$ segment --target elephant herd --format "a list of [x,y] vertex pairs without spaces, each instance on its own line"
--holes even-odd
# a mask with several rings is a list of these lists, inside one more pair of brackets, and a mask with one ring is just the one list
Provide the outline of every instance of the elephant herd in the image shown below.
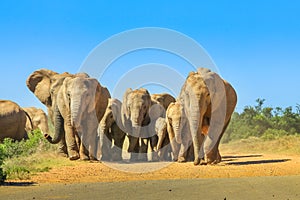
[[[172,160],[180,162],[193,161],[195,165],[202,164],[214,164],[221,161],[221,156],[219,152],[219,142],[228,125],[237,101],[237,94],[231,85],[217,74],[206,68],[199,68],[194,72],[190,72],[183,85],[180,94],[176,99],[168,93],[156,94],[150,94],[148,90],[143,88],[135,89],[128,88],[124,93],[122,101],[111,97],[108,89],[104,87],[95,79],[90,77],[87,73],[70,74],[66,72],[61,74],[45,69],[38,70],[29,75],[26,82],[28,88],[47,108],[48,116],[54,127],[54,133],[50,134],[47,127],[40,127],[45,137],[50,143],[58,144],[58,153],[72,160],[80,159],[85,160],[109,160],[118,161],[122,160],[122,153],[125,139],[128,139],[128,151],[130,155],[130,161],[148,161],[147,152],[151,151],[152,161],[165,160]],[[0,101],[0,128],[1,138],[10,137],[4,133],[13,132],[18,133],[14,139],[20,139],[26,137],[25,125],[27,116],[34,111],[21,108],[14,102]],[[17,127],[13,122],[7,112],[14,112],[19,119]],[[36,126],[35,120],[33,116],[30,121],[31,127]]]

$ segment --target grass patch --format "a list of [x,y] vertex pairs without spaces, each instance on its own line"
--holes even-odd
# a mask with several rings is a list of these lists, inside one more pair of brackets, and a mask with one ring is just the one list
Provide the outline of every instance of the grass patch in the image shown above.
[[57,166],[62,166],[71,165],[72,163],[67,159],[56,155],[55,152],[57,148],[57,145],[52,145],[47,141],[44,138],[41,132],[36,130],[29,134],[29,139],[16,142],[10,139],[6,138],[3,143],[0,144],[0,182],[2,182],[6,179],[16,179],[25,180],[30,179],[30,176],[35,174],[39,172],[44,172],[49,171],[52,167]]
[[7,175],[7,179],[9,180],[13,179],[26,180],[30,179],[31,176],[36,174],[40,172],[46,172],[53,168],[53,167],[68,166],[74,165],[75,163],[67,159],[62,157],[58,157],[57,154],[50,152],[37,152],[29,156],[20,157],[16,157],[11,159],[9,159],[4,162],[3,169]]
[[269,138],[267,139],[255,137],[251,137],[246,139],[243,139],[226,143],[220,145],[221,152],[224,151],[224,152],[241,153],[263,153],[278,154],[295,155],[299,155],[300,153],[300,136],[296,135],[292,135],[288,136],[285,136],[279,137],[275,139],[271,139]]

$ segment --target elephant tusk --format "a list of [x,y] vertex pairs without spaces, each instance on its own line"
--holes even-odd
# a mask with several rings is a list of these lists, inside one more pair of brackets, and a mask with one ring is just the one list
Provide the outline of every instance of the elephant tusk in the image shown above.
[[52,141],[52,137],[48,134],[44,134],[44,138],[48,140],[49,142],[49,140]]

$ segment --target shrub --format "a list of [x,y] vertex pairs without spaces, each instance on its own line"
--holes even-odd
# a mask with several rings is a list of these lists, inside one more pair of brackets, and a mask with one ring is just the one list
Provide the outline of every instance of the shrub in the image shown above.
[[47,150],[51,148],[51,144],[45,140],[42,134],[39,130],[35,130],[31,133],[28,133],[28,135],[29,139],[25,140],[17,141],[13,141],[13,140],[9,138],[5,138],[3,142],[3,143],[0,144],[0,182],[5,180],[7,176],[8,176],[13,173],[20,174],[24,178],[24,174],[28,174],[29,170],[24,167],[23,167],[17,163],[4,167],[3,167],[8,160],[20,160],[19,157],[25,157],[33,154],[39,151],[43,151]]
[[253,106],[246,106],[242,112],[240,113],[235,112],[232,116],[231,121],[222,140],[223,143],[241,139],[246,139],[253,136],[267,140],[277,139],[277,138],[288,135],[298,135],[300,132],[300,107],[299,103],[296,107],[296,112],[294,112],[292,107],[290,106],[284,109],[279,107],[274,108],[270,107],[265,107],[263,106],[265,99],[256,99],[257,105]]

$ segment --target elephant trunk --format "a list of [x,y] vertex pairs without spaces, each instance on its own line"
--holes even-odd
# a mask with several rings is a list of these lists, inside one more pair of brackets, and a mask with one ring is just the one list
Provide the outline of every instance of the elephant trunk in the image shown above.
[[201,104],[197,102],[196,104],[195,102],[192,104],[196,106],[193,106],[194,110],[191,110],[189,120],[190,129],[193,143],[194,147],[194,157],[195,155],[194,165],[198,165],[200,163],[201,157],[204,156],[200,154],[202,154],[201,148],[203,140],[202,142],[201,140],[202,136],[201,135],[201,131],[199,135],[199,128],[201,129],[202,125],[203,117],[203,113],[201,113],[200,106]]
[[165,139],[166,135],[166,131],[160,131],[162,132],[158,134],[157,149],[158,150],[160,150],[162,147],[163,142]]
[[175,135],[176,142],[180,144],[182,143],[181,132],[178,124],[174,125],[173,124],[173,128]]
[[55,132],[53,138],[47,133],[44,134],[44,137],[52,144],[56,144],[61,141],[61,139],[64,133],[64,120],[60,112],[59,111],[58,107],[56,104],[54,111],[54,118]]
[[71,99],[70,107],[71,111],[71,123],[72,127],[76,127],[76,128],[80,127],[81,121],[81,113],[82,115],[81,110],[82,102],[80,97],[77,98],[75,97]]
[[142,123],[140,119],[141,117],[140,118],[139,113],[132,112],[131,116],[132,130],[132,136],[136,137],[140,137],[141,127]]

